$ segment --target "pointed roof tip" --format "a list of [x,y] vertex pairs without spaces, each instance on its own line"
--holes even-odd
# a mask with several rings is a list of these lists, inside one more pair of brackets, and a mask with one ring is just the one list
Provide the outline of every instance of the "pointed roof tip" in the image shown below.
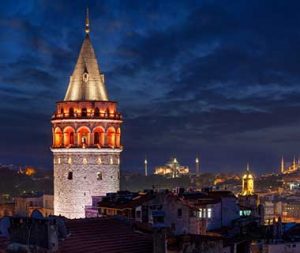
[[247,164],[246,170],[249,172],[250,170],[249,165],[249,161]]
[[90,29],[89,16],[89,12],[88,7],[86,11],[85,30],[86,34],[82,44],[78,58],[72,74],[70,78],[68,88],[65,96],[64,101],[107,101],[109,100],[105,84],[104,76],[101,72],[98,63],[96,55],[89,36]]
[[89,14],[89,10],[87,6],[86,10],[86,14],[85,25],[85,33],[88,35],[90,33],[90,29]]

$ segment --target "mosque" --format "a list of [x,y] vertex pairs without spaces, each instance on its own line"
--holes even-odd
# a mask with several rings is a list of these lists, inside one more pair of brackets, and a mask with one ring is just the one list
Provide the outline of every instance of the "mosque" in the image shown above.
[[290,163],[287,167],[286,164],[283,157],[282,156],[280,170],[281,174],[290,174],[295,172],[300,171],[300,160],[296,161],[295,155],[293,160],[292,163]]
[[180,176],[189,174],[189,167],[180,165],[176,157],[172,158],[163,166],[161,166],[155,167],[154,172],[154,174],[159,175],[161,175],[172,178],[180,177]]

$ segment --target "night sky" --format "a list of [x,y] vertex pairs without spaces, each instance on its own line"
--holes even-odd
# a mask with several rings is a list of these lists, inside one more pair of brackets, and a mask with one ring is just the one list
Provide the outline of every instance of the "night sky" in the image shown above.
[[248,161],[256,173],[267,172],[278,168],[282,154],[289,160],[300,155],[300,1],[277,0],[217,1],[141,1],[137,0],[101,1],[22,0],[12,1],[0,1],[0,164],[32,165],[46,169],[52,169],[52,155],[49,148],[51,144],[51,128],[50,121],[56,102],[63,98],[84,37],[84,22],[86,5],[90,7],[91,37],[101,69],[104,73],[110,99],[118,101],[120,110],[124,117],[122,140],[124,147],[121,163],[122,170],[143,170],[143,158],[147,155],[150,167],[164,163],[174,154],[183,165],[194,167],[195,156],[199,153],[202,172],[233,171],[243,171]]

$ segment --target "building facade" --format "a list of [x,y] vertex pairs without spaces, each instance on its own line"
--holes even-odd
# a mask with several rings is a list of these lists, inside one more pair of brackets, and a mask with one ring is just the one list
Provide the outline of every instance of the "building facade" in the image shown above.
[[70,218],[83,218],[85,215],[85,206],[92,204],[92,196],[104,196],[109,192],[115,192],[119,190],[120,172],[119,174],[120,154],[122,147],[120,141],[121,133],[120,126],[122,122],[121,114],[117,110],[117,103],[109,100],[106,90],[104,76],[100,71],[95,53],[90,38],[90,26],[87,12],[85,31],[85,36],[76,65],[70,79],[67,91],[63,101],[57,102],[56,106],[56,110],[52,118],[53,145],[51,149],[53,153],[54,169],[54,211],[55,215],[61,215]]

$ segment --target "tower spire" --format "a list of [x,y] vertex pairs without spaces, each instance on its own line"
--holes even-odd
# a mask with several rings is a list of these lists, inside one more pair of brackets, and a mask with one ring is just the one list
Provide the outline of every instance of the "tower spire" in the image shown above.
[[248,173],[250,171],[249,167],[249,163],[247,163],[247,169],[246,169]]
[[89,10],[87,7],[86,12],[85,27],[85,31],[87,35],[90,33],[90,29],[89,14]]
[[200,172],[199,169],[200,169],[199,164],[200,163],[199,158],[200,157],[196,156],[195,162],[196,172],[197,177],[198,176]]
[[90,31],[89,10],[86,10],[85,31],[86,35],[83,41],[76,65],[72,74],[70,77],[68,88],[64,100],[67,101],[108,101],[108,95],[106,90],[105,83],[104,74],[100,71],[96,56],[92,44],[91,39],[89,35]]
[[148,176],[148,163],[146,155],[145,157],[144,164],[145,176]]
[[293,171],[297,170],[296,169],[296,159],[294,155],[294,157],[292,167],[293,167]]

